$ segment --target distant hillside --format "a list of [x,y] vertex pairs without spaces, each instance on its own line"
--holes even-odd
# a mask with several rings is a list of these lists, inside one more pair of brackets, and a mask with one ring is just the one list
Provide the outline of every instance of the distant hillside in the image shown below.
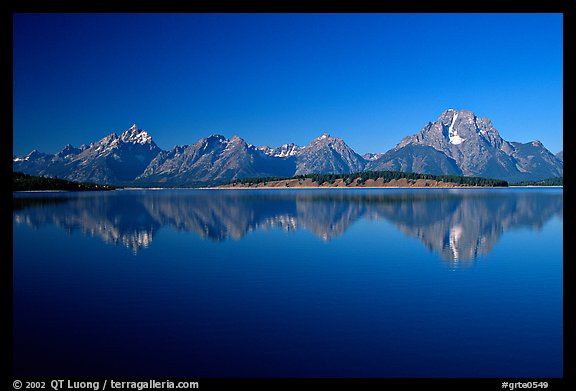
[[550,178],[542,180],[536,181],[526,181],[518,182],[510,184],[510,186],[563,186],[563,177],[558,177],[560,178]]
[[394,171],[367,171],[348,174],[311,174],[288,177],[263,177],[249,178],[233,181],[219,187],[229,188],[248,187],[372,187],[508,187],[508,182],[496,179],[450,175],[436,175]]
[[91,183],[84,183],[71,181],[55,178],[32,176],[19,172],[13,172],[13,191],[32,191],[51,190],[74,191],[101,190],[112,190],[116,188],[108,185],[102,185]]

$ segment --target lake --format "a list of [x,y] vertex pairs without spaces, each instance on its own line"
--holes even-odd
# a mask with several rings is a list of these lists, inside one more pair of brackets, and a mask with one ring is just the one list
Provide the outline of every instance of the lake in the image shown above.
[[508,189],[149,190],[66,193],[15,193],[13,197],[13,339],[15,376],[182,377],[360,377],[364,378],[469,377],[543,378],[562,377],[562,335],[563,189],[512,188]]

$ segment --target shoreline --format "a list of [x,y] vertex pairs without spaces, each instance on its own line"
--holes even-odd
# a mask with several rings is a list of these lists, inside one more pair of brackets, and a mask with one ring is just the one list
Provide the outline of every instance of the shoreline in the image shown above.
[[264,186],[259,187],[223,187],[201,188],[197,188],[195,189],[208,190],[269,190],[267,189],[276,190],[299,190],[303,189],[320,190],[325,190],[364,189],[422,189],[433,190],[438,189],[442,190],[451,189],[507,189],[508,187],[473,186],[436,187],[416,186],[381,186],[351,187],[319,186],[315,187],[305,186],[283,187],[269,186],[271,187]]
[[179,188],[182,190],[270,190],[294,190],[309,189],[314,190],[318,189],[321,190],[327,190],[332,189],[336,190],[349,189],[421,189],[430,190],[471,189],[511,189],[534,188],[539,188],[543,189],[550,188],[556,188],[563,189],[563,186],[515,186],[503,187],[481,186],[466,186],[444,187],[434,187],[406,186],[405,187],[399,186],[382,186],[380,187],[213,187],[191,188]]
[[70,190],[13,190],[13,193],[38,193],[55,192],[73,192]]
[[219,188],[238,189],[242,188],[247,189],[272,188],[280,189],[303,188],[334,189],[373,188],[426,188],[430,189],[439,188],[474,188],[497,187],[505,187],[503,186],[485,186],[470,184],[461,184],[454,182],[447,182],[435,180],[425,179],[410,180],[406,178],[394,179],[385,182],[381,177],[376,180],[372,179],[359,183],[359,179],[348,183],[342,179],[338,179],[331,183],[327,182],[318,183],[308,178],[304,180],[294,179],[265,182],[260,182],[253,184],[236,183],[219,186]]
[[[141,188],[122,188],[111,190],[107,190],[107,192],[114,191],[143,191],[182,190],[299,190],[303,189],[320,190],[332,189],[336,190],[349,189],[424,189],[428,190],[447,189],[520,189],[524,188],[539,189],[553,188],[558,189],[563,189],[563,186],[531,186],[510,186],[506,187],[490,186],[447,186],[443,187],[421,186],[368,186],[364,187],[360,186],[349,187],[327,186],[295,186],[291,187],[271,186],[259,186],[261,187],[249,186],[221,187],[222,186],[210,187],[179,187],[173,188],[169,187]],[[12,193],[73,193],[78,192],[77,190],[17,190]],[[100,190],[79,190],[82,192],[100,192]]]

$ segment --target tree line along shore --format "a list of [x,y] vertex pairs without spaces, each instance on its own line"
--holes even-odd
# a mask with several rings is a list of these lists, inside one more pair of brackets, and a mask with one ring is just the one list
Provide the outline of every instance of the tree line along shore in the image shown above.
[[371,171],[367,172],[344,174],[310,174],[291,177],[265,177],[247,178],[234,181],[218,186],[222,188],[241,188],[264,187],[278,188],[285,187],[508,187],[508,182],[503,180],[487,178],[449,175],[437,175],[390,171]]
[[[546,179],[537,181],[527,181],[512,183],[503,180],[487,178],[450,175],[437,175],[390,171],[371,171],[367,172],[344,174],[311,174],[288,177],[261,177],[245,178],[224,183],[214,183],[207,186],[213,188],[312,188],[318,187],[327,188],[418,187],[428,188],[477,187],[555,186],[563,186],[563,177]],[[13,172],[13,191],[89,191],[114,190],[120,187],[104,184],[78,182],[44,176],[33,176],[18,172]],[[206,187],[206,184],[197,184],[197,186],[175,186],[191,188]]]
[[57,178],[28,175],[20,172],[13,172],[13,191],[74,191],[113,190],[117,188],[110,185],[71,181]]

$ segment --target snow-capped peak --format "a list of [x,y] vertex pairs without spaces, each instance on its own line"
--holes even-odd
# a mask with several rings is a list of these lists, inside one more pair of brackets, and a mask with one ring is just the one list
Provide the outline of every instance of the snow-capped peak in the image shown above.
[[152,138],[147,132],[143,130],[138,128],[136,124],[133,124],[129,129],[122,133],[120,139],[125,142],[141,144],[147,144],[152,142]]
[[274,152],[273,156],[282,158],[289,157],[299,154],[298,153],[301,148],[297,145],[292,143],[290,144],[284,144],[280,147],[275,149]]
[[13,162],[18,162],[32,160],[45,156],[45,154],[38,151],[38,150],[35,149],[30,152],[30,153],[23,157],[15,156],[13,158]]
[[78,153],[82,152],[82,150],[74,147],[73,146],[72,144],[67,144],[63,149],[58,152],[55,156],[61,158],[68,158]]
[[30,158],[44,155],[44,154],[40,152],[36,149],[33,149],[27,156],[26,154],[26,158]]
[[325,133],[313,140],[313,143],[326,140],[331,140],[332,138],[330,134],[326,133]]

